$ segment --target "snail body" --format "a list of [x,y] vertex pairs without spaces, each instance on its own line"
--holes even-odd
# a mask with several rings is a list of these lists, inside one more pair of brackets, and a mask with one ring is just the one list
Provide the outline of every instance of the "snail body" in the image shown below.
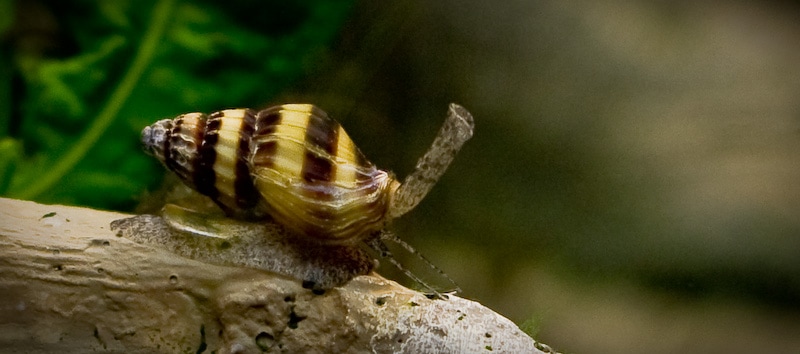
[[[195,238],[188,247],[182,235],[177,237],[156,227],[158,232],[139,232],[153,229],[151,220],[145,218],[120,223],[125,236],[141,243],[162,243],[180,254],[197,259],[260,268],[296,277],[316,287],[325,288],[339,284],[372,269],[372,260],[355,245],[362,242],[405,272],[407,276],[439,295],[435,289],[402,267],[392,256],[384,241],[390,241],[413,253],[413,249],[385,229],[389,222],[413,209],[424,197],[448,167],[463,144],[473,135],[473,117],[461,106],[451,103],[448,116],[430,148],[418,161],[415,169],[401,184],[392,174],[377,168],[365,158],[341,126],[320,109],[310,104],[285,104],[258,111],[247,109],[230,109],[207,114],[189,113],[156,122],[142,130],[142,142],[146,151],[159,160],[188,186],[211,199],[230,217],[250,221],[270,218],[292,235],[302,236],[302,245],[286,242],[279,231],[251,226],[240,227],[223,222],[227,226],[206,228],[210,230],[236,229],[235,236],[223,236],[179,221],[174,223],[166,212],[165,221],[176,229],[207,237]],[[207,243],[220,242],[216,247]]]

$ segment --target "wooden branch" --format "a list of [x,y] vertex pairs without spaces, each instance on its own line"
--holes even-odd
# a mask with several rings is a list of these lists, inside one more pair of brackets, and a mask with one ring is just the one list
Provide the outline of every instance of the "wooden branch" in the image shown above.
[[478,303],[453,296],[448,300],[433,300],[374,273],[357,277],[346,284],[318,295],[302,287],[299,281],[260,270],[212,265],[177,256],[163,249],[138,244],[117,236],[108,228],[111,221],[131,216],[126,214],[0,198],[0,346],[5,352],[48,353],[122,352],[127,353],[260,353],[264,352],[315,353],[488,353],[492,352],[539,353],[549,351],[547,347],[535,342],[510,321]]

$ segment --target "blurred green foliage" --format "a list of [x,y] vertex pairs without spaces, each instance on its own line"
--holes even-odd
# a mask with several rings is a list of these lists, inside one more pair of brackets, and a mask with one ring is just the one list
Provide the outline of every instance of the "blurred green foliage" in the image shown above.
[[20,1],[0,0],[0,139],[0,195],[49,203],[73,204],[120,210],[131,209],[145,189],[156,186],[165,173],[155,160],[141,153],[139,135],[142,128],[156,120],[194,111],[208,112],[230,107],[259,107],[309,71],[323,54],[350,12],[353,3],[346,1],[269,1],[183,2],[171,0],[125,1]]

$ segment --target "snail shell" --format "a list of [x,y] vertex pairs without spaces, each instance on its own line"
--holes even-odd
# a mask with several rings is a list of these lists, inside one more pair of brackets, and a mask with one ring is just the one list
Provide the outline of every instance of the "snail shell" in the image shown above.
[[160,120],[142,131],[142,141],[146,150],[179,176],[182,181],[199,192],[211,198],[229,216],[246,219],[270,217],[288,229],[321,243],[340,244],[354,243],[385,227],[391,195],[401,185],[388,173],[378,169],[365,158],[339,124],[320,109],[310,104],[285,104],[256,112],[250,109],[229,109],[210,114],[190,113],[171,119]]

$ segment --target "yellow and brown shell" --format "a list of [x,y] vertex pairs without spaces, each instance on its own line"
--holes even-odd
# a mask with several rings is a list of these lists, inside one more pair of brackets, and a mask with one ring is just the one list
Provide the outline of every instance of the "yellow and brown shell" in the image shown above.
[[241,218],[259,218],[267,215],[292,231],[325,243],[347,243],[384,227],[390,192],[398,183],[386,172],[379,170],[365,158],[339,124],[320,109],[310,104],[286,104],[258,111],[247,109],[229,109],[210,114],[190,113],[156,122],[142,131],[142,140],[145,148],[179,176],[189,186],[212,199],[230,216]]
[[446,120],[428,151],[418,161],[415,169],[401,184],[388,173],[378,169],[364,157],[340,125],[319,108],[309,104],[286,104],[257,111],[246,109],[229,109],[210,114],[190,113],[156,122],[142,131],[142,141],[147,151],[155,156],[189,186],[209,197],[230,217],[245,219],[257,219],[269,216],[289,230],[320,243],[335,244],[350,244],[367,239],[385,227],[388,220],[396,218],[410,211],[420,202],[446,170],[463,144],[471,138],[474,125],[472,115],[459,105],[451,104]]

